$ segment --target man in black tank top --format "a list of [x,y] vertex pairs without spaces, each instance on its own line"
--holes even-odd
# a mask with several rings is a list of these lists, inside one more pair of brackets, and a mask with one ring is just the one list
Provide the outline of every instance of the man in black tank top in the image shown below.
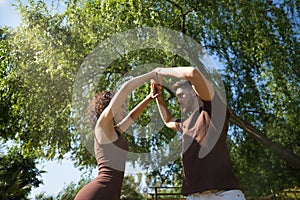
[[[178,81],[174,86],[175,93],[183,113],[189,115],[184,119],[175,119],[168,110],[161,96],[156,99],[160,112],[162,118],[166,126],[176,131],[180,131],[182,135],[183,177],[182,194],[187,196],[187,200],[219,199],[222,200],[245,200],[244,193],[240,190],[240,185],[234,173],[226,143],[226,138],[228,129],[229,113],[226,104],[222,98],[214,89],[210,84],[203,76],[198,69],[191,67],[177,67],[175,68],[158,68],[157,71],[160,79],[164,76],[169,76],[185,80]],[[162,89],[158,83],[155,87],[157,90]]]

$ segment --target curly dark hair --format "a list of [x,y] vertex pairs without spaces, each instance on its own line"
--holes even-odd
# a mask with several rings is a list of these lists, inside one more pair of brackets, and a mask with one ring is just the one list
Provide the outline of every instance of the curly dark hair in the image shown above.
[[87,110],[88,116],[88,122],[91,128],[94,129],[96,125],[97,121],[99,117],[103,111],[109,104],[111,100],[115,93],[111,91],[103,91],[95,94],[88,107],[88,112]]

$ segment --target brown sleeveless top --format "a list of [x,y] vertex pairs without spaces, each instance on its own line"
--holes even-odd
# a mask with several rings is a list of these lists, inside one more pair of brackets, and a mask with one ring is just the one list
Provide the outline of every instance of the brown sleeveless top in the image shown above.
[[118,139],[112,143],[106,144],[99,144],[94,137],[94,149],[97,162],[98,166],[98,175],[95,179],[80,190],[76,196],[74,200],[119,200],[121,195],[121,191],[122,183],[124,175],[125,165],[127,156],[128,146],[128,142],[118,132]]
[[123,180],[128,149],[128,143],[122,136],[122,135],[117,132],[119,136],[117,140],[112,143],[106,144],[99,144],[95,138],[94,148],[98,166],[98,176],[97,178],[100,183],[103,184],[103,191],[105,191],[105,199],[109,199],[116,200],[120,199],[122,182]]
[[[203,101],[203,105],[200,109],[196,111],[187,119],[178,125],[179,130],[182,132],[183,158],[183,177],[182,194],[186,195],[209,190],[219,190],[240,189],[239,182],[234,174],[234,172],[229,155],[228,149],[226,145],[226,139],[228,128],[229,113],[225,104],[221,101],[220,97],[216,94],[213,100],[215,102],[207,102]],[[223,116],[223,120],[219,119]]]

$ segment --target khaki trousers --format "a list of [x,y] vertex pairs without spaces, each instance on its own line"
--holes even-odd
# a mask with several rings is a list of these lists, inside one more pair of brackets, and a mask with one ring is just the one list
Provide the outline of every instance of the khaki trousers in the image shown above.
[[244,195],[242,191],[238,190],[232,190],[222,191],[210,190],[212,191],[207,191],[199,193],[192,194],[187,196],[186,200],[246,200]]

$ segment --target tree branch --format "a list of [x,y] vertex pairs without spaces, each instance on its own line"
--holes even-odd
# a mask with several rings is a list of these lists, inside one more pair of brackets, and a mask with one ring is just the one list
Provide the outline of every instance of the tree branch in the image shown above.
[[285,161],[286,161],[289,166],[294,169],[299,170],[300,170],[300,156],[296,155],[292,152],[288,151],[284,146],[278,143],[272,141],[261,131],[245,121],[239,117],[230,109],[230,122],[236,125],[242,129],[246,132],[250,134],[250,136],[254,137],[254,138],[265,146],[269,148],[279,157]]

